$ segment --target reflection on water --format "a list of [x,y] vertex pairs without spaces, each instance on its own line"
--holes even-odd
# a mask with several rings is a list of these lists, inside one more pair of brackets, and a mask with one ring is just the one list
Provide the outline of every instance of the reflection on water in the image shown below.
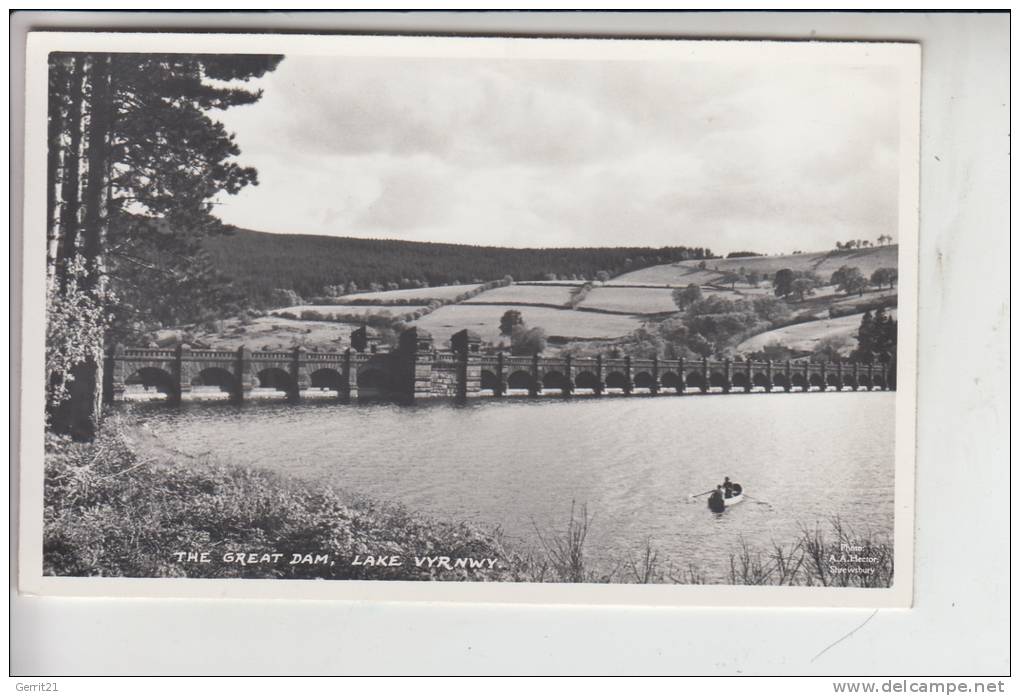
[[[722,574],[740,537],[755,545],[792,541],[800,524],[813,526],[837,515],[856,529],[893,536],[894,393],[828,393],[639,398],[478,400],[463,406],[439,403],[411,407],[382,404],[345,405],[334,403],[188,404],[178,409],[152,404],[132,407],[166,443],[192,454],[213,453],[218,459],[277,470],[332,483],[351,492],[399,502],[432,515],[501,527],[509,536],[527,545],[535,542],[535,526],[545,534],[565,528],[572,502],[587,503],[595,518],[589,537],[593,557],[614,565],[639,552],[647,540],[682,568],[690,561]],[[743,484],[749,499],[718,516],[708,511],[703,497],[692,503],[688,495],[709,490],[726,475]]]

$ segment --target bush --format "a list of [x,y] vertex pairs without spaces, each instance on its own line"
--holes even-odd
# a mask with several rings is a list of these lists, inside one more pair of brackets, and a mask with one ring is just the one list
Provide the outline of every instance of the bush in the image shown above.
[[545,350],[547,343],[547,338],[546,331],[540,327],[527,328],[524,324],[518,324],[513,327],[511,341],[511,351],[513,355],[532,355],[537,353],[541,353]]
[[687,287],[674,289],[672,293],[672,298],[678,309],[683,310],[696,302],[700,301],[703,297],[701,288],[697,284],[691,283],[686,286]]
[[592,283],[586,281],[584,284],[577,286],[570,291],[570,296],[566,306],[572,309],[575,308],[583,302],[592,288]]
[[[499,558],[504,569],[485,573],[484,579],[516,579],[508,569],[519,565],[516,558],[505,553],[498,535],[484,533],[470,525],[442,522],[408,512],[403,507],[372,502],[344,503],[338,491],[260,470],[205,462],[186,463],[139,458],[119,422],[108,420],[104,431],[92,444],[75,444],[65,439],[50,438],[45,467],[43,569],[46,575],[136,577],[360,578],[418,580],[471,578],[470,571],[420,568],[408,561],[401,567],[356,567],[349,563],[357,553],[402,555],[408,560],[416,554]],[[279,562],[248,565],[219,562],[224,552],[283,553]],[[332,565],[290,565],[290,553],[329,554]],[[214,550],[212,563],[180,563],[174,556],[175,551]]]
[[834,306],[829,309],[829,316],[833,318],[882,309],[886,309],[897,306],[898,297],[894,295],[880,298],[875,300],[857,303],[850,305]]
[[270,303],[274,306],[298,306],[304,304],[301,296],[291,289],[282,289],[278,288],[273,290],[270,296]]

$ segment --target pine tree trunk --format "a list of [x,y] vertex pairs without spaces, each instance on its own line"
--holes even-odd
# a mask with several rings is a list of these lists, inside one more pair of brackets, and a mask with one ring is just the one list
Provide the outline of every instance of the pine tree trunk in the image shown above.
[[[102,249],[105,233],[106,182],[109,154],[109,135],[112,110],[110,91],[109,56],[98,56],[93,59],[91,75],[91,92],[89,104],[88,149],[87,160],[88,170],[85,188],[82,253],[90,267],[101,271]],[[90,277],[93,283],[99,283],[99,274]]]
[[[89,114],[87,152],[87,174],[83,204],[82,238],[79,250],[89,271],[85,286],[88,291],[101,296],[105,290],[105,284],[102,252],[106,234],[106,186],[111,116],[109,57],[100,55],[93,58],[90,74],[91,92],[89,100]],[[77,439],[91,439],[98,429],[101,416],[103,379],[103,347],[101,338],[98,345],[90,347],[88,358],[73,369],[74,378],[71,390],[71,434]]]
[[60,178],[58,171],[60,166],[61,146],[61,138],[64,132],[64,100],[66,99],[69,80],[67,65],[58,58],[50,58],[47,147],[47,276],[50,281],[55,273],[56,249],[59,233],[59,221],[56,216],[57,200],[57,189]]
[[[84,127],[82,115],[85,64],[83,57],[77,56],[60,66],[64,78],[51,84],[51,88],[57,90],[62,111],[61,129],[49,143],[48,163],[58,162],[60,177],[54,176],[54,193],[59,178],[59,200],[54,201],[56,228],[53,233],[50,272],[58,293],[66,290],[68,278],[68,264],[76,252],[80,213],[80,180],[82,135]],[[57,403],[48,398],[47,405],[51,429],[59,433],[72,433],[72,411],[70,399]],[[48,375],[47,389],[61,381],[61,375]],[[51,110],[54,95],[51,91]]]
[[82,120],[82,109],[84,78],[84,60],[80,57],[76,57],[71,67],[68,82],[68,104],[66,118],[68,133],[68,145],[63,151],[62,160],[60,229],[57,241],[56,260],[56,274],[63,288],[67,263],[74,255],[77,242],[80,207],[80,155],[83,125]]

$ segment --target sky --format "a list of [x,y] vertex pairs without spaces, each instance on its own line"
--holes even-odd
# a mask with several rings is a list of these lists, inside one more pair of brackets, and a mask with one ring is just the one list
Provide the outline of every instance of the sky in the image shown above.
[[287,56],[274,72],[250,84],[265,90],[260,102],[216,114],[237,139],[241,163],[258,168],[260,185],[220,199],[216,211],[225,222],[260,231],[524,247],[577,246],[709,246],[715,253],[743,250],[772,253],[829,249],[839,240],[896,235],[898,188],[898,110],[895,72],[880,67],[627,61],[559,61],[539,60],[356,58]]

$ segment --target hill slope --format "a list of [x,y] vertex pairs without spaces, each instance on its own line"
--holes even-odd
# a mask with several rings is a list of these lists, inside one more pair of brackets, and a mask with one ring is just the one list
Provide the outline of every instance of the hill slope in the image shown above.
[[629,267],[635,268],[703,257],[708,250],[684,247],[644,248],[570,248],[524,249],[306,235],[280,235],[235,228],[229,233],[208,238],[203,242],[215,266],[232,279],[251,304],[264,306],[274,288],[292,289],[304,297],[320,294],[324,286],[354,281],[363,289],[371,283],[397,283],[408,287],[415,280],[434,285],[499,279],[509,274],[516,280],[540,280],[548,274],[593,276],[601,269],[613,274]]
[[624,274],[614,279],[613,283],[680,285],[691,283],[702,284],[716,282],[724,272],[743,269],[770,275],[784,267],[796,271],[812,271],[827,280],[835,270],[844,265],[858,267],[867,278],[879,267],[898,267],[898,245],[886,246],[844,251],[830,251],[778,256],[747,257],[727,259],[707,259],[705,269],[699,269],[699,261],[686,261],[649,267]]

